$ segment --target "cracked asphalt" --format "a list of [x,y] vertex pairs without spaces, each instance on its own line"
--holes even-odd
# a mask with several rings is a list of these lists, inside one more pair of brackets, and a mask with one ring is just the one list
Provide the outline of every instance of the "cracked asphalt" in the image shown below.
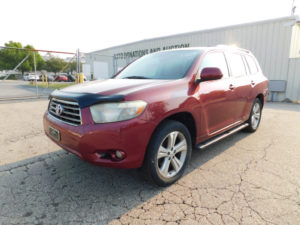
[[300,105],[294,104],[268,103],[263,113],[263,118],[259,130],[252,134],[240,132],[201,151],[193,151],[190,165],[183,178],[169,188],[158,188],[141,179],[137,170],[121,170],[97,167],[84,162],[77,157],[62,150],[46,138],[42,130],[42,115],[47,106],[47,100],[0,104],[0,224],[138,224],[269,224],[300,225]]

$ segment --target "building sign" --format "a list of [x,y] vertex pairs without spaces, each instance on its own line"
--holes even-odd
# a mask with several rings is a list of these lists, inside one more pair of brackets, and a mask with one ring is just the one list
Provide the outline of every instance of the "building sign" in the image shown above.
[[186,48],[190,46],[190,44],[175,44],[177,45],[163,46],[161,49],[160,47],[148,49],[139,50],[124,52],[119,53],[115,54],[114,53],[114,58],[117,59],[133,58],[137,58],[145,55],[150,53],[157,52],[163,50],[175,49],[180,48]]

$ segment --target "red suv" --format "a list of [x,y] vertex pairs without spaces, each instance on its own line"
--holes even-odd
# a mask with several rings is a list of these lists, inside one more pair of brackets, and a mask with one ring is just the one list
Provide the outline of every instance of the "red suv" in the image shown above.
[[242,129],[253,132],[258,128],[268,89],[268,82],[255,58],[248,50],[225,47],[209,47],[164,51],[151,54],[142,57],[127,66],[111,79],[92,82],[54,91],[51,95],[48,109],[44,116],[44,127],[46,135],[63,148],[96,165],[120,168],[142,168],[149,179],[161,186],[166,186],[178,180],[182,175],[189,161],[192,149],[203,148],[229,135]]

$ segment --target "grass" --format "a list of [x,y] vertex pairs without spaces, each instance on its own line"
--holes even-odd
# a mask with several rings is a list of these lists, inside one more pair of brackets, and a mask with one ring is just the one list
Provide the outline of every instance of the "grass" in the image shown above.
[[[70,86],[75,85],[75,83],[49,83],[49,88],[48,85],[45,83],[38,83],[37,86],[40,88],[47,88],[55,90],[56,89],[60,89]],[[31,83],[27,85],[35,87],[37,85],[35,83]]]
[[[18,79],[17,75],[13,74],[11,75],[6,79],[9,80],[18,80]],[[0,76],[0,80],[5,80],[3,79],[7,76],[2,76],[1,78]]]

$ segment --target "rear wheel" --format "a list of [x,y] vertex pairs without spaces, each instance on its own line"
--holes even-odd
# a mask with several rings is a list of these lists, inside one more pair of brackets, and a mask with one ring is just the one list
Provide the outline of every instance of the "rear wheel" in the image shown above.
[[249,132],[255,132],[258,128],[261,120],[262,110],[262,105],[261,101],[257,98],[256,98],[252,107],[251,111],[250,116],[247,122],[249,125],[245,130]]
[[160,186],[166,186],[171,184],[178,180],[182,176],[190,158],[192,147],[190,134],[188,130],[182,123],[175,121],[170,120],[163,123],[157,130],[153,135],[149,144],[143,167],[145,175],[154,183]]

